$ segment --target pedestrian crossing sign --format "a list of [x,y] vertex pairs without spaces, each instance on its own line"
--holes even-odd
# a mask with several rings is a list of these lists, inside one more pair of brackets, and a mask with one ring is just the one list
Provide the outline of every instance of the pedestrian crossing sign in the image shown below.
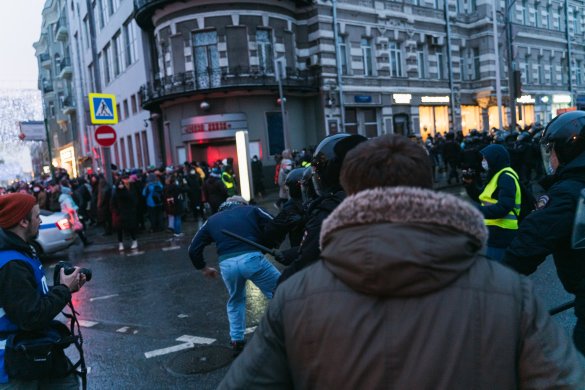
[[116,105],[116,99],[115,95],[107,94],[90,93],[89,95],[90,115],[92,124],[114,124],[118,123],[118,115]]

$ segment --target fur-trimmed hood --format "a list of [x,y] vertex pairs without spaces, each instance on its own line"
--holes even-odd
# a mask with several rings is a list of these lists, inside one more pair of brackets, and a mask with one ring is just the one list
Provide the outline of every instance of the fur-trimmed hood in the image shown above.
[[488,234],[481,213],[471,205],[451,195],[428,190],[409,187],[389,187],[363,191],[345,199],[322,224],[321,235],[322,257],[327,267],[339,278],[355,290],[368,294],[387,296],[407,296],[432,292],[451,282],[471,266],[477,253],[485,245]]

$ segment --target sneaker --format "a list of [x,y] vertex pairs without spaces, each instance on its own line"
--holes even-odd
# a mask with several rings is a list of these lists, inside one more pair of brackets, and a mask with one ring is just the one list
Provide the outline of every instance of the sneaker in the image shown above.
[[180,232],[182,233],[177,233],[179,234],[175,233],[174,236],[175,238],[179,238],[184,236],[184,233]]
[[238,356],[243,350],[245,346],[246,343],[245,340],[240,340],[238,341],[231,341],[231,346],[234,358]]
[[130,249],[137,249],[138,247],[138,245],[137,240],[133,240],[131,245]]
[[119,251],[124,251],[124,244],[121,242],[120,242],[118,247]]

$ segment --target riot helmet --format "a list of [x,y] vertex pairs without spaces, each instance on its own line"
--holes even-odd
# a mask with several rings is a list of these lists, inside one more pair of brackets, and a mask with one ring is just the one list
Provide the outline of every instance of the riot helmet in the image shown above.
[[542,135],[540,142],[544,168],[549,175],[555,172],[552,159],[552,151],[554,150],[559,165],[564,165],[570,162],[585,151],[585,111],[571,111],[560,115],[554,118],[546,127]]
[[319,196],[338,191],[342,189],[339,181],[339,177],[343,161],[347,152],[360,143],[368,140],[364,136],[345,133],[340,133],[326,137],[320,142],[315,151],[312,163],[313,174],[312,177],[315,191]]
[[313,183],[312,178],[313,171],[311,166],[303,168],[303,174],[301,180],[301,187],[302,199],[304,204],[308,204],[317,197],[314,187]]
[[286,177],[285,184],[288,188],[289,195],[291,199],[298,200],[302,200],[301,182],[305,168],[297,168],[290,171]]

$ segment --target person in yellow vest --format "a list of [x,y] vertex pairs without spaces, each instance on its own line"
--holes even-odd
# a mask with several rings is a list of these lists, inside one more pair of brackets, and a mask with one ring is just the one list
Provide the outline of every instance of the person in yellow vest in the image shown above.
[[521,205],[521,193],[518,175],[510,166],[510,155],[504,146],[497,144],[493,144],[483,148],[480,152],[482,156],[482,167],[487,173],[485,186],[481,186],[470,178],[465,178],[464,182],[467,193],[471,199],[478,203],[478,208],[484,216],[484,220],[489,232],[486,255],[492,259],[501,262],[508,246],[516,235],[518,228],[518,217]]
[[224,168],[223,173],[222,171],[221,179],[224,184],[226,188],[228,197],[234,196],[236,193],[235,183],[235,179],[233,173],[233,169],[230,165],[226,165]]

